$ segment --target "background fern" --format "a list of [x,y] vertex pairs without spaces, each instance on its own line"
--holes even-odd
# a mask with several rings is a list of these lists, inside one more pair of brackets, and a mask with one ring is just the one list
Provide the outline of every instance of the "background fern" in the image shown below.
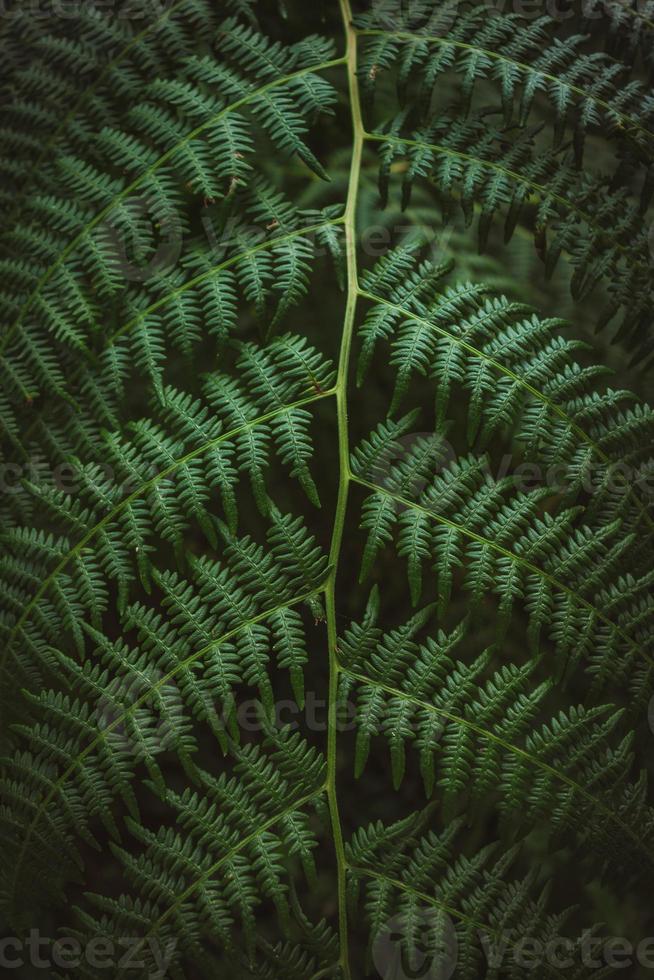
[[[571,966],[540,958],[538,976],[607,977],[618,967],[586,962],[588,937],[624,936],[636,948],[651,932],[648,903],[654,864],[648,714],[654,685],[652,447],[649,362],[653,348],[650,237],[654,111],[650,83],[653,10],[610,0],[564,21],[464,3],[295,4],[181,1],[140,18],[126,5],[40,23],[17,3],[0,22],[5,73],[0,131],[2,523],[1,590],[3,918],[8,935],[66,935],[86,950],[97,936],[132,947],[112,976],[299,978],[417,975],[520,978],[533,975],[520,941],[567,943]],[[61,978],[97,976],[93,962],[74,956],[53,970]]]

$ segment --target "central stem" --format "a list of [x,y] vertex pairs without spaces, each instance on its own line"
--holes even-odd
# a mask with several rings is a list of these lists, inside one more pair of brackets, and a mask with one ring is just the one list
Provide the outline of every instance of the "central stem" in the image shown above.
[[339,0],[346,40],[346,58],[353,139],[350,171],[344,221],[346,245],[347,295],[336,386],[339,466],[339,484],[329,558],[331,569],[325,590],[329,657],[329,689],[327,767],[327,790],[336,856],[340,950],[340,962],[345,980],[350,980],[346,894],[346,863],[336,787],[338,682],[339,678],[335,600],[335,593],[350,483],[347,395],[350,355],[358,295],[356,210],[364,137],[357,73],[357,43],[349,0]]

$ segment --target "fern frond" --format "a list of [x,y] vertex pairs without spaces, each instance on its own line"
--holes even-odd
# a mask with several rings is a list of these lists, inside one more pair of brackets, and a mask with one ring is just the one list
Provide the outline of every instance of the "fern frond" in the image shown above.
[[[362,40],[361,85],[370,98],[386,76],[396,77],[401,113],[368,131],[365,138],[380,142],[380,188],[385,200],[392,164],[404,169],[402,198],[406,208],[417,176],[428,176],[435,182],[449,211],[453,194],[458,197],[467,223],[479,210],[479,242],[484,248],[496,215],[501,214],[507,239],[521,219],[534,229],[535,245],[550,275],[562,252],[572,266],[571,291],[577,301],[605,280],[609,293],[599,327],[621,316],[615,336],[641,357],[651,353],[651,310],[644,301],[650,251],[642,231],[651,196],[647,157],[652,145],[652,97],[638,78],[629,78],[629,66],[598,50],[589,50],[585,33],[558,36],[556,19],[493,11],[492,17],[484,5],[463,5],[443,14],[441,30],[430,30],[429,18],[414,31],[401,29],[403,15],[375,11],[356,18]],[[604,175],[589,169],[585,143],[596,143],[599,134],[616,156]],[[444,77],[455,77],[456,101],[452,107],[437,97]],[[554,116],[550,144],[541,134],[548,108]]]
[[[96,962],[68,950],[111,949],[111,976],[341,980],[393,973],[521,980],[527,975],[602,980],[614,970],[587,966],[587,941],[602,942],[600,920],[642,951],[654,845],[646,728],[654,726],[653,418],[646,381],[623,357],[648,358],[653,350],[650,258],[652,101],[647,79],[651,10],[616,0],[563,29],[555,17],[518,15],[474,3],[380,0],[354,15],[349,0],[339,0],[340,20],[309,6],[225,0],[219,15],[203,0],[180,0],[143,18],[130,4],[43,20],[18,3],[0,19],[4,71],[0,103],[0,629],[3,690],[0,765],[0,909],[16,940],[45,922],[70,939],[55,959],[57,980],[96,980]],[[609,347],[592,332],[617,322]],[[570,960],[558,967],[547,954],[561,946]],[[525,939],[543,955],[525,966]]]
[[503,812],[511,812],[514,821],[523,816],[529,820],[545,817],[553,831],[571,827],[610,861],[625,862],[623,833],[628,834],[632,867],[638,867],[639,853],[651,860],[649,839],[654,826],[649,808],[634,809],[628,804],[637,786],[624,784],[630,767],[630,737],[616,742],[614,749],[606,746],[622,714],[604,706],[586,712],[581,706],[554,717],[538,731],[533,728],[551,688],[547,681],[535,686],[531,680],[535,665],[506,664],[490,674],[491,650],[484,651],[470,664],[452,658],[467,631],[465,621],[449,636],[441,631],[421,645],[415,637],[433,615],[433,607],[425,607],[400,628],[370,638],[370,619],[365,634],[361,625],[353,625],[342,640],[343,684],[341,699],[357,694],[355,771],[359,777],[364,770],[373,737],[383,737],[389,744],[394,789],[399,789],[405,774],[407,746],[416,748],[426,793],[430,797],[436,785],[453,798],[465,791],[482,799],[497,792]]
[[[517,847],[497,858],[497,848],[490,845],[469,856],[454,855],[454,845],[461,826],[455,824],[440,834],[431,831],[423,836],[404,832],[402,825],[385,825],[380,821],[357,832],[348,849],[351,893],[359,906],[362,891],[370,933],[369,957],[381,964],[391,949],[412,969],[424,967],[425,959],[444,974],[454,966],[463,979],[473,980],[483,971],[497,969],[488,962],[496,958],[504,975],[517,978],[525,973],[515,937],[529,936],[538,950],[546,950],[554,937],[560,938],[573,913],[572,908],[556,915],[547,913],[547,895],[530,898],[534,891],[533,874],[519,878],[510,870],[518,855]],[[543,955],[537,959],[544,976],[558,976],[558,968]],[[572,964],[581,958],[581,946],[572,939],[567,944]],[[593,970],[584,968],[574,976],[590,977]]]

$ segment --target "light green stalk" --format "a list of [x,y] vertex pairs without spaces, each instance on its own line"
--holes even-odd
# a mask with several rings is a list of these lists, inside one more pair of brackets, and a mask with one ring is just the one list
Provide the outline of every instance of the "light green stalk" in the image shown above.
[[346,59],[353,138],[351,163],[344,220],[346,244],[347,296],[336,386],[339,468],[339,485],[329,559],[331,568],[325,591],[329,654],[329,694],[327,760],[327,790],[336,855],[340,946],[340,963],[345,979],[350,979],[346,897],[346,864],[336,787],[337,757],[337,721],[338,675],[335,592],[350,482],[347,393],[351,344],[358,296],[356,241],[356,210],[364,136],[357,73],[357,38],[352,23],[352,14],[349,0],[339,0],[346,40]]

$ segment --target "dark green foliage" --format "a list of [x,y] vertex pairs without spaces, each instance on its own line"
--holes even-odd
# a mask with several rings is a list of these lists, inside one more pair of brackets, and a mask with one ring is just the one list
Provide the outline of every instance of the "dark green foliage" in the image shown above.
[[[653,350],[648,207],[652,192],[651,157],[654,138],[654,102],[647,86],[629,76],[628,69],[611,55],[587,49],[583,33],[568,36],[554,17],[524,20],[516,13],[490,17],[488,5],[459,5],[449,15],[415,18],[416,32],[386,29],[373,14],[358,19],[365,40],[361,66],[362,87],[370,102],[383,76],[396,71],[401,111],[375,128],[372,137],[380,142],[380,192],[386,200],[390,168],[395,160],[407,159],[402,188],[403,207],[408,205],[416,177],[430,177],[449,209],[458,200],[468,223],[478,214],[479,245],[485,247],[493,220],[503,220],[505,239],[510,238],[520,220],[532,228],[537,249],[550,276],[563,251],[570,255],[572,295],[581,300],[599,283],[605,283],[608,297],[598,324],[616,321],[619,335],[638,356],[647,356]],[[588,151],[586,136],[599,128],[613,143],[612,153]],[[448,105],[441,94],[450,75],[456,75],[456,104]],[[545,130],[541,120],[546,102],[552,121]]]
[[[321,4],[180,0],[142,21],[124,6],[36,24],[20,4],[0,25],[5,74],[0,125],[0,421],[2,432],[0,595],[2,915],[9,935],[56,928],[86,950],[100,936],[117,948],[128,938],[140,966],[112,963],[112,976],[347,980],[419,970],[426,954],[444,978],[609,977],[614,969],[586,963],[584,937],[625,934],[635,945],[645,937],[654,865],[648,714],[654,690],[653,417],[641,368],[654,348],[649,221],[654,118],[650,80],[654,11],[607,0],[601,22],[590,13],[570,24],[464,3]],[[542,959],[535,975],[519,956],[523,938],[541,946],[567,941],[569,971]],[[98,976],[85,958],[52,968],[58,980]],[[365,236],[379,228],[393,232],[377,252]],[[564,279],[570,319],[559,314]],[[511,267],[518,248],[528,275]]]

